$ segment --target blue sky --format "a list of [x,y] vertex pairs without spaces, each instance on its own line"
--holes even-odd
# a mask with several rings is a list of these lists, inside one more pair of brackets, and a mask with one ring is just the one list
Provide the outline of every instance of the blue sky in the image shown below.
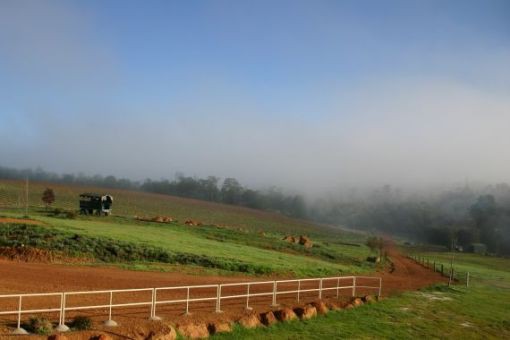
[[[318,175],[326,180],[324,186],[361,183],[462,181],[466,180],[509,181],[510,161],[501,154],[510,141],[499,128],[510,123],[510,1],[359,1],[2,1],[0,5],[0,151],[3,165],[43,168],[60,171],[112,174],[134,178],[169,177],[177,171],[198,175],[234,176],[254,185],[275,184],[298,188]],[[474,150],[486,166],[470,166]],[[90,140],[103,142],[108,147],[91,150]],[[437,169],[442,169],[444,177],[437,177]],[[411,163],[417,168],[402,170]],[[381,169],[373,176],[372,168]]]

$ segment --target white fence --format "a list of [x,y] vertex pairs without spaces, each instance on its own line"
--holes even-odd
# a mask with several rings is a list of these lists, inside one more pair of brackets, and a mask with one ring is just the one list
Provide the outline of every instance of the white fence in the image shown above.
[[[358,289],[373,290],[377,291],[377,296],[381,296],[382,282],[381,277],[357,276],[337,277],[252,282],[166,287],[134,289],[108,290],[53,293],[19,294],[0,295],[0,300],[11,299],[13,304],[17,304],[16,310],[0,310],[0,315],[13,315],[17,317],[17,327],[14,334],[24,334],[28,333],[21,327],[22,316],[45,313],[55,313],[59,315],[59,322],[58,331],[66,331],[70,329],[66,326],[66,313],[72,311],[106,309],[108,313],[108,319],[104,324],[108,326],[117,326],[116,322],[112,320],[112,310],[128,307],[141,307],[146,306],[150,308],[150,319],[159,320],[157,313],[158,306],[177,304],[185,304],[184,314],[190,314],[190,303],[210,301],[214,303],[216,312],[221,313],[222,301],[236,299],[242,299],[245,309],[250,309],[250,299],[263,296],[271,297],[273,307],[278,306],[278,297],[284,295],[295,296],[299,303],[304,293],[317,292],[316,298],[321,299],[326,292],[334,291],[337,299],[340,295],[341,290],[350,290],[350,296],[355,297]],[[50,298],[54,298],[55,306],[47,308],[32,308],[24,309],[25,301],[34,298]],[[107,299],[107,303],[91,305],[75,305],[68,301],[74,297],[86,297],[89,296],[102,297]],[[135,294],[147,294],[142,301],[118,302],[116,298],[128,293],[128,298],[134,299]],[[183,298],[166,298],[162,295],[169,292],[178,295],[182,294]],[[202,296],[204,290],[208,290],[205,296],[193,297],[194,292],[202,291]],[[229,294],[229,290],[237,291]],[[45,301],[46,306],[49,301]]]

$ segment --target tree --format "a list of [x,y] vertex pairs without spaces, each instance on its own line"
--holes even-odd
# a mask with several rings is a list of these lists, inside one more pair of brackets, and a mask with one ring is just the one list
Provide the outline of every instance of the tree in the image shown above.
[[224,203],[231,204],[239,204],[241,200],[241,196],[243,192],[243,188],[235,178],[226,178],[223,183],[221,190],[222,199]]
[[45,204],[47,209],[55,200],[55,195],[53,189],[49,188],[46,188],[42,195],[42,200]]

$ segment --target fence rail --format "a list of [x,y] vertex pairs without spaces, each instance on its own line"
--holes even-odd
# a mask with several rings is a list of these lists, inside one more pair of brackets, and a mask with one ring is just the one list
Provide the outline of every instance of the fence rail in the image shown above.
[[[312,278],[285,280],[199,285],[151,288],[86,291],[51,293],[15,294],[0,295],[0,300],[11,299],[17,304],[16,310],[0,310],[0,315],[12,315],[17,316],[17,327],[13,334],[28,334],[21,326],[22,315],[48,313],[58,313],[59,321],[57,330],[61,332],[70,330],[66,325],[66,313],[70,311],[76,311],[96,309],[108,309],[108,318],[104,324],[108,326],[117,326],[116,322],[112,320],[112,310],[116,308],[145,306],[150,307],[149,319],[154,320],[162,319],[157,315],[157,306],[176,304],[185,304],[184,314],[190,314],[190,303],[199,302],[214,301],[216,312],[221,313],[222,302],[231,299],[244,299],[245,309],[250,309],[250,298],[265,296],[271,297],[273,307],[278,306],[278,297],[284,295],[295,295],[298,302],[302,299],[302,293],[316,292],[319,299],[323,297],[323,292],[336,291],[337,299],[341,290],[351,290],[350,295],[355,296],[358,289],[373,290],[377,291],[377,296],[381,296],[382,286],[382,281],[381,277],[361,276],[345,276],[341,277]],[[77,305],[68,303],[70,298],[78,296],[92,296],[90,295],[102,296],[108,299],[108,303],[92,305]],[[32,308],[24,309],[25,300],[37,297],[55,297],[55,306],[48,308]],[[124,293],[148,293],[145,300],[133,302],[117,302],[116,297]],[[185,294],[185,298],[166,298],[162,296],[165,292],[174,292],[179,291]],[[198,297],[192,297],[192,293],[204,289],[209,290],[210,295]],[[237,292],[226,292],[227,289],[237,288]],[[286,289],[283,286],[295,285]],[[255,286],[261,289],[254,290]]]
[[408,255],[408,257],[423,266],[441,274],[442,276],[451,278],[449,284],[455,282],[464,284],[469,287],[471,276],[470,272],[464,271],[460,271],[450,264],[445,265],[445,264],[430,258],[415,254],[411,255]]

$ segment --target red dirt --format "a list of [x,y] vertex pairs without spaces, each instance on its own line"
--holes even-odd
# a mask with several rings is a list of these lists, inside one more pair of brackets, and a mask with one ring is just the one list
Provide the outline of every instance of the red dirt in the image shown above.
[[0,217],[0,223],[9,223],[26,224],[39,225],[44,224],[43,222],[30,219],[14,218],[12,218]]
[[[251,281],[264,281],[264,278],[251,278],[244,276],[195,276],[175,272],[171,273],[130,271],[109,267],[71,266],[67,265],[14,262],[0,259],[0,294],[39,292],[48,292],[161,287]],[[382,295],[387,296],[403,291],[418,289],[445,280],[437,273],[423,267],[400,254],[395,247],[389,245],[387,251],[394,265],[393,272],[380,272],[373,275],[382,277],[383,288]],[[214,313],[214,301],[192,303],[190,307],[191,316],[183,316],[184,305],[180,304],[158,307],[158,314],[173,323],[187,321],[204,322],[237,320],[244,315],[245,298],[221,301],[224,313],[220,314]],[[121,326],[114,329],[106,329],[100,325],[97,330],[108,330],[113,337],[126,338],[119,334],[124,334],[134,327],[147,327],[148,309],[144,306],[114,311],[114,318]],[[293,293],[288,296],[278,296],[278,301],[283,307],[288,306],[294,307],[312,302],[318,297],[313,292],[309,294],[302,294],[300,303],[296,303],[296,297]],[[271,297],[250,298],[250,306],[259,313],[270,311]],[[25,308],[46,308],[59,302],[46,297],[40,299],[31,306],[24,304]],[[81,314],[90,316],[99,323],[105,319],[106,310],[99,309]],[[82,302],[97,304],[105,303],[105,296],[87,296]],[[335,299],[335,290],[329,290],[323,294],[324,301]],[[16,305],[14,300],[8,305],[0,300],[0,309],[15,309]],[[131,293],[128,297],[131,303],[136,298],[146,302],[148,297]],[[251,292],[267,292],[271,287],[259,287],[253,286]],[[161,297],[182,298],[182,293],[173,292]],[[9,329],[0,327],[0,338],[8,337]],[[245,294],[244,288],[233,289],[227,294]],[[372,291],[358,289],[357,295],[376,294]],[[12,319],[4,316],[0,322],[12,326]],[[351,290],[340,291],[344,299],[350,298]],[[211,296],[211,292],[196,292],[196,296]],[[82,335],[73,332],[73,338],[82,339]],[[301,285],[302,290],[315,287]],[[289,286],[282,285],[282,289],[293,289]],[[69,313],[67,321],[74,315]],[[120,296],[116,303],[122,303]],[[51,318],[58,320],[58,314]]]

